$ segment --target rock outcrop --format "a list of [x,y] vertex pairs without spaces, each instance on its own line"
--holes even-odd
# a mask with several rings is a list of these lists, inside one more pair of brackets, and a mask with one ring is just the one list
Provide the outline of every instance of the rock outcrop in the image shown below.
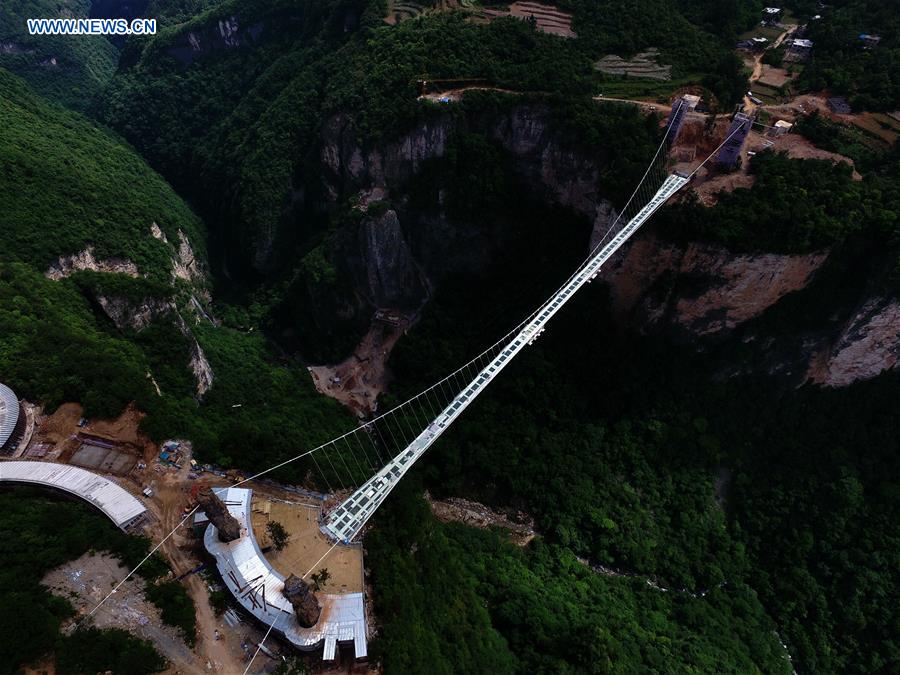
[[169,299],[147,298],[137,301],[125,297],[117,296],[97,295],[96,300],[105,313],[113,322],[119,330],[131,330],[139,333],[156,320],[176,310],[174,303]]
[[282,594],[290,602],[294,609],[298,622],[302,627],[309,628],[313,626],[318,622],[321,612],[321,608],[309,585],[302,579],[292,574],[285,580]]
[[896,368],[900,362],[900,300],[875,297],[865,302],[854,314],[833,344],[826,347],[812,359],[808,376],[810,380],[816,383],[834,387],[846,386],[858,381],[872,378],[884,371]]
[[188,65],[201,55],[216,51],[231,49],[256,44],[264,30],[263,23],[255,22],[248,25],[242,24],[236,16],[232,15],[212,21],[205,25],[193,28],[174,36],[165,51],[184,65]]
[[758,254],[735,254],[718,245],[693,243],[682,246],[667,243],[650,234],[644,233],[625,249],[603,273],[603,278],[610,284],[613,309],[621,321],[627,321],[643,332],[664,329],[683,338],[726,334],[738,326],[760,315],[787,294],[804,288],[827,258],[827,251],[804,255]]
[[212,489],[207,488],[199,492],[197,499],[201,510],[205,513],[210,522],[217,528],[220,541],[227,543],[239,539],[241,535],[241,528],[239,522],[228,512],[227,508]]
[[80,252],[62,256],[52,263],[45,273],[46,277],[52,280],[58,280],[68,277],[74,272],[87,270],[97,272],[123,274],[136,279],[139,275],[137,265],[129,260],[114,258],[103,260],[99,260],[95,257],[93,245]]
[[[377,309],[394,308],[415,311],[452,276],[478,274],[492,266],[505,242],[502,226],[487,222],[478,227],[454,221],[445,209],[443,192],[428,208],[414,202],[411,187],[430,161],[444,157],[457,131],[485,135],[509,154],[517,179],[544,200],[571,209],[593,223],[592,245],[597,243],[618,215],[603,195],[603,178],[597,158],[556,131],[549,108],[541,103],[523,102],[486,113],[434,113],[394,140],[373,145],[362,144],[353,132],[350,115],[335,115],[322,127],[319,150],[323,203],[312,205],[295,201],[290,208],[337,209],[350,202],[367,215],[380,202],[390,205],[341,227],[329,242],[325,257],[336,272],[337,284],[310,284],[297,293],[302,310],[291,322],[316,327],[302,338],[307,342],[334,342],[334,336],[364,329]],[[793,328],[777,338],[765,339],[750,326],[787,297],[809,288],[830,256],[828,250],[799,255],[768,253],[735,253],[721,246],[697,242],[674,244],[654,235],[652,226],[644,230],[604,270],[616,316],[622,325],[644,333],[655,333],[702,349],[734,339],[749,343],[763,355],[754,363],[733,363],[732,373],[764,372],[798,382],[807,371],[813,381],[838,387],[896,366],[898,341],[891,331],[894,310],[884,301],[876,311],[861,310],[859,317],[841,320],[817,329]],[[258,238],[254,258],[261,271],[271,269],[268,254],[276,249],[277,230]],[[339,317],[326,324],[319,325],[322,316]],[[332,354],[329,358],[337,362],[347,354]],[[292,193],[303,194],[301,183]]]
[[390,209],[380,216],[366,218],[359,227],[358,246],[362,259],[362,264],[356,268],[361,275],[358,284],[366,300],[374,307],[417,308],[427,294],[427,288],[403,233],[396,211]]

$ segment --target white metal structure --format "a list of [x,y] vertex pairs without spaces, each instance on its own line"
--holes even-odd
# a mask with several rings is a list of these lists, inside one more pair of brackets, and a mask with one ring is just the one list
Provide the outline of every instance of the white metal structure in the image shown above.
[[119,527],[124,530],[147,511],[144,505],[135,497],[118,485],[104,477],[78,467],[47,462],[25,461],[2,461],[0,465],[0,481],[39,485],[65,491],[87,501],[99,509]]
[[581,267],[579,271],[555,295],[551,297],[498,354],[449,404],[406,448],[359,488],[329,515],[325,530],[339,541],[348,542],[353,539],[399,481],[409,469],[489,383],[523,349],[537,337],[545,325],[577,291],[590,281],[618,249],[672,196],[689,181],[689,177],[675,173],[668,176],[653,196],[615,236]]
[[[251,521],[251,507],[252,489],[231,487],[214,489],[231,514],[241,524],[241,537],[235,541],[224,543],[219,540],[217,528],[211,524],[205,529],[204,546],[215,558],[222,580],[230,592],[246,610],[265,625],[269,625],[299,649],[310,651],[323,644],[323,659],[334,660],[338,643],[353,643],[356,658],[364,658],[367,654],[364,600],[362,593],[335,594],[316,594],[322,604],[322,615],[318,624],[310,628],[302,628],[297,621],[292,605],[282,594],[285,579],[264,557],[254,536]],[[205,515],[198,515],[194,522],[206,522]]]
[[0,448],[2,448],[13,434],[19,419],[20,409],[18,399],[12,390],[4,384],[0,383]]

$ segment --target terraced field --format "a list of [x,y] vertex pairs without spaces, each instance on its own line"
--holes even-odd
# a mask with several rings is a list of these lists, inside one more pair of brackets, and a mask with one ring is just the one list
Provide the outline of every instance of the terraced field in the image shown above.
[[595,69],[606,74],[667,81],[671,79],[671,66],[658,63],[659,54],[658,50],[651,48],[644,52],[638,53],[631,60],[626,60],[616,55],[608,55],[602,58],[594,64]]
[[415,17],[427,12],[440,12],[458,9],[473,11],[475,7],[474,0],[439,0],[431,5],[405,0],[397,0],[389,3],[388,14],[384,21],[392,25]]
[[529,20],[533,17],[539,30],[546,33],[569,38],[576,37],[576,33],[572,29],[572,15],[551,5],[546,5],[535,2],[524,1],[512,3],[507,10],[488,8],[482,10],[481,14],[489,19],[510,16],[523,20]]

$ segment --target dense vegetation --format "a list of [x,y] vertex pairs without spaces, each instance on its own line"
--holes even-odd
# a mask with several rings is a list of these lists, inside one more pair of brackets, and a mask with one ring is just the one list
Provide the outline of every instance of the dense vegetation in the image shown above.
[[699,597],[688,592],[652,587],[643,578],[596,573],[563,546],[538,540],[524,550],[505,542],[501,534],[437,524],[423,500],[404,485],[378,518],[391,524],[372,533],[366,549],[374,562],[376,603],[389,618],[373,650],[390,672],[633,672],[638,667],[668,672],[790,673],[785,655],[773,633],[774,623],[766,616],[752,590],[734,581]]
[[[313,250],[317,234],[328,227],[316,205],[323,198],[318,155],[322,132],[331,133],[328,121],[364,141],[391,138],[439,110],[417,102],[420,80],[468,78],[506,89],[542,95],[562,110],[559,120],[569,117],[573,107],[585,108],[602,80],[592,64],[607,52],[627,54],[655,45],[680,76],[689,73],[703,80],[725,106],[739,99],[746,86],[741,67],[728,42],[689,23],[672,0],[645,0],[625,12],[613,2],[571,4],[579,37],[570,41],[536,31],[529,23],[506,18],[484,25],[470,22],[461,13],[431,13],[392,27],[383,24],[384,5],[376,1],[353,7],[323,0],[303,4],[285,0],[274,3],[224,2],[186,24],[127,47],[128,61],[94,112],[124,135],[181,191],[193,199],[217,230],[233,271],[273,273]],[[233,16],[244,29],[237,35],[245,44],[227,49],[211,37],[187,65],[181,55],[187,31],[205,31],[215,20]],[[258,38],[247,37],[248,24],[261,27]],[[332,116],[341,113],[347,116],[337,125]],[[342,30],[358,21],[358,31]]]
[[[894,0],[836,0],[823,9],[810,2],[796,2],[797,7],[808,16],[820,13],[823,18],[809,22],[807,36],[814,44],[812,60],[801,72],[800,85],[813,90],[829,89],[832,93],[848,96],[851,104],[855,109],[892,111],[900,107],[900,13]],[[878,46],[867,50],[860,34],[878,35],[882,38]]]
[[[147,673],[162,669],[163,664],[158,654],[146,643],[117,631],[79,631],[66,638],[58,634],[60,623],[74,614],[67,599],[52,595],[40,582],[48,571],[89,551],[109,551],[130,567],[141,561],[149,549],[149,540],[125,535],[85,504],[48,498],[45,494],[23,488],[0,492],[0,556],[4,562],[0,570],[0,672],[11,673],[52,651],[64,656],[59,663],[60,672],[95,672],[126,663],[128,655],[140,657]],[[165,564],[155,559],[140,568],[139,573],[150,581],[166,571]],[[103,647],[115,647],[116,652],[104,652]],[[120,670],[116,672],[136,672],[132,670]]]
[[[290,328],[308,354],[338,359],[357,336],[346,325],[318,345],[299,305],[345,282],[339,245],[364,217],[348,205],[352,184],[334,200],[323,194],[322,136],[347,136],[370,150],[421,123],[446,122],[452,127],[443,159],[424,161],[419,173],[369,215],[396,208],[492,235],[487,265],[474,271],[448,270],[420,321],[391,358],[397,380],[385,406],[445,374],[517,321],[583,256],[588,224],[519,181],[506,151],[486,136],[488,126],[522,100],[548,114],[561,147],[591,155],[606,195],[619,204],[654,147],[659,125],[628,107],[594,106],[589,97],[611,80],[592,70],[596,58],[657,47],[678,82],[701,84],[727,107],[745,91],[745,76],[730,43],[759,17],[759,1],[645,0],[629,4],[565,0],[579,38],[564,41],[511,18],[478,25],[455,13],[433,13],[393,26],[383,25],[384,3],[323,0],[151,0],[147,12],[162,18],[161,34],[123,44],[119,72],[101,93],[111,69],[73,70],[109,56],[109,43],[42,42],[65,58],[67,80],[34,63],[44,52],[3,53],[0,61],[48,96],[91,112],[124,136],[207,218],[219,292],[218,327],[186,308],[196,287],[170,279],[172,249],[149,234],[155,222],[173,243],[185,230],[202,261],[205,257],[202,223],[159,175],[111,131],[36,96],[24,82],[0,68],[0,377],[21,395],[49,406],[77,399],[91,415],[113,416],[132,400],[148,414],[143,427],[153,438],[191,437],[201,458],[252,471],[296,455],[352,427],[350,415],[315,393],[300,358],[276,354],[261,329]],[[729,364],[754,362],[762,348],[738,338],[694,352],[655,337],[624,334],[610,320],[604,291],[594,286],[575,301],[444,438],[380,511],[367,545],[381,630],[373,652],[390,672],[790,672],[782,639],[798,671],[871,673],[896,671],[900,553],[896,374],[843,390],[785,389],[778,380],[721,376]],[[770,337],[795,327],[819,331],[859,288],[895,293],[882,259],[898,257],[897,155],[871,154],[815,117],[797,129],[855,160],[866,180],[856,182],[848,166],[762,153],[752,163],[755,187],[723,196],[712,211],[691,202],[668,210],[656,221],[667,237],[716,240],[733,249],[799,253],[831,246],[834,259],[809,290],[788,297],[754,324]],[[85,507],[0,494],[1,634],[26,638],[0,642],[4,665],[12,667],[57,650],[59,672],[124,671],[137,658],[151,671],[161,666],[151,647],[119,632],[56,634],[71,609],[38,586],[43,573],[93,546],[133,560],[147,545],[103,527]],[[846,0],[810,29],[817,46],[802,82],[847,93],[859,107],[896,106],[894,17],[886,2]],[[541,536],[523,550],[505,542],[502,534],[436,523],[419,495],[422,488],[530,511]],[[42,275],[54,257],[89,246],[99,258],[126,257],[148,277],[85,273],[55,282]],[[419,102],[419,80],[468,78],[524,95],[474,94],[456,107]],[[101,295],[136,306],[151,297],[166,307],[143,331],[115,327],[100,306]],[[195,618],[181,584],[163,581],[147,589],[167,620],[193,636]],[[51,6],[34,1],[3,4],[0,29],[27,12],[86,11],[85,0]],[[200,402],[188,365],[196,339],[212,365],[214,384]],[[240,29],[230,44],[219,39],[218,21],[235,16]],[[880,48],[863,52],[853,31],[882,33]],[[278,475],[299,482],[311,467],[297,462]],[[879,25],[856,29],[862,16],[884,18]],[[189,31],[203,47],[189,48]]]
[[[658,580],[662,586],[708,594],[679,616],[678,626],[658,627],[669,638],[685,625],[714,635],[723,593],[744,607],[725,612],[762,625],[774,618],[796,668],[804,672],[874,672],[888,669],[900,656],[890,634],[899,617],[891,599],[897,592],[900,533],[890,517],[897,507],[897,418],[893,403],[900,392],[900,379],[892,375],[843,391],[781,390],[776,382],[741,377],[713,385],[707,379],[718,366],[742,358],[737,347],[702,358],[655,339],[622,335],[593,309],[603,304],[602,294],[591,289],[556,321],[553,329],[515,363],[435,449],[420,471],[426,486],[439,493],[463,494],[533,512],[544,541],[524,559],[577,555],[614,569]],[[527,639],[515,637],[523,617],[531,616],[529,640],[554,635],[559,617],[590,607],[589,594],[545,600],[542,589],[551,581],[536,582],[521,564],[511,572],[503,554],[464,543],[476,536],[465,534],[453,541],[475,564],[479,580],[463,582],[487,600],[494,631],[527,654]],[[428,548],[437,547],[441,560],[453,559],[437,533],[419,535],[419,550],[396,546],[387,566],[418,571],[419,584],[403,584],[388,573],[376,586],[401,632],[416,622],[429,627],[426,658],[450,664],[456,639],[432,613],[409,615],[422,605],[429,578],[436,575],[435,588],[454,588],[428,560]],[[449,367],[471,343],[468,331],[449,335],[440,325],[479,325],[496,312],[496,305],[473,303],[478,294],[469,290],[465,306],[443,296],[393,360],[402,378],[417,381],[418,373]],[[740,639],[723,648],[731,659],[750,652],[757,668],[772,673],[778,651],[763,640],[768,631],[757,629],[742,647]],[[389,621],[384,630],[385,659],[407,664],[422,656],[399,644]],[[410,527],[404,506],[379,516],[383,539]],[[685,669],[692,658],[708,658],[718,648],[708,642],[696,655],[668,653],[667,669]],[[636,631],[615,631],[624,654],[646,643]],[[791,307],[821,304],[822,295],[837,299],[826,287],[812,288]],[[527,588],[511,616],[499,613],[518,584]],[[571,565],[550,565],[553,576],[573,574]],[[467,621],[487,631],[483,618],[459,616],[457,624]],[[462,589],[446,602],[459,609],[466,601]],[[650,600],[642,598],[631,620],[638,620]],[[754,667],[736,662],[732,670],[746,673]],[[619,582],[605,578],[590,582],[607,586]],[[630,617],[621,599],[612,604]],[[614,673],[628,668],[621,663],[609,666]],[[373,546],[374,556],[390,555]],[[426,595],[425,604],[442,602]],[[528,662],[521,669],[542,667]]]
[[137,675],[159,672],[165,669],[166,663],[149,641],[136,639],[126,631],[119,629],[110,629],[102,631],[91,628],[86,628],[60,638],[56,646],[56,672],[62,675],[78,675],[96,672],[129,673]]
[[23,81],[0,68],[0,155],[3,159],[3,172],[0,176],[0,200],[4,207],[0,217],[0,246],[3,261],[23,261],[45,270],[56,256],[78,252],[92,245],[97,259],[124,258],[136,263],[142,272],[167,281],[171,266],[169,247],[151,236],[151,223],[156,223],[171,241],[178,242],[178,229],[183,230],[192,242],[202,242],[202,224],[169,186],[138,155],[111,134],[78,114],[49,103],[32,92]]
[[[187,366],[190,354],[187,339],[174,324],[163,320],[137,334],[120,332],[91,305],[74,280],[51,281],[23,264],[0,264],[0,369],[4,380],[22,396],[54,407],[66,401],[80,401],[90,416],[115,416],[132,400],[149,414],[144,427],[155,439],[184,434],[194,440],[202,456],[228,467],[238,462],[243,468],[261,468],[323,442],[347,429],[351,422],[335,402],[317,397],[305,369],[296,364],[278,364],[268,355],[264,337],[223,327],[195,329],[218,378],[201,407],[195,399],[195,383]],[[163,395],[158,396],[147,374],[152,373]],[[296,466],[290,476],[299,477],[305,469]],[[253,456],[247,454],[246,447],[254,447]]]
[[[87,108],[96,93],[106,85],[114,73],[118,59],[118,51],[109,40],[100,36],[33,36],[28,33],[26,19],[39,18],[87,18],[90,14],[92,0],[5,0],[0,5],[0,68],[5,68],[23,77],[37,93],[79,111]],[[4,90],[0,98],[7,98]]]
[[722,242],[734,250],[760,250],[790,253],[802,253],[839,244],[854,236],[878,243],[898,257],[898,271],[900,265],[900,200],[894,187],[900,176],[900,156],[882,157],[877,170],[869,173],[863,181],[852,180],[852,166],[844,162],[835,163],[825,160],[792,160],[783,155],[767,152],[753,158],[750,170],[755,179],[753,187],[721,195],[716,208],[709,210],[696,203],[682,204],[667,210],[660,218],[663,230],[672,235],[701,237]]
[[[181,230],[187,234],[202,262],[204,234],[200,221],[170,187],[123,142],[80,115],[44,101],[16,77],[0,69],[0,151],[5,169],[0,175],[0,199],[3,203],[0,233],[0,374],[21,396],[44,403],[50,410],[64,401],[80,401],[90,416],[115,416],[131,401],[149,413],[144,426],[155,439],[181,434],[195,439],[200,453],[227,466],[244,453],[244,443],[257,442],[262,452],[244,467],[268,466],[272,460],[318,444],[344,430],[350,422],[336,404],[317,398],[305,370],[296,364],[275,364],[261,335],[228,328],[195,330],[218,378],[203,407],[198,407],[194,379],[188,368],[192,345],[175,315],[177,305],[196,290],[170,278],[174,248],[152,237],[150,226],[155,222],[173,243]],[[57,282],[42,275],[55,257],[90,247],[98,260],[117,258],[136,263],[144,278],[82,272]],[[117,329],[98,305],[99,296],[116,298],[135,308],[148,298],[170,303],[171,309],[141,333]],[[151,376],[163,395],[157,395]]]

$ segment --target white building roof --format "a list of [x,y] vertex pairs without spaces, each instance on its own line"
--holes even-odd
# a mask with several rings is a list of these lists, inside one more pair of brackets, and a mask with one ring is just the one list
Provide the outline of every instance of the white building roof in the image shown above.
[[242,606],[263,624],[270,625],[298,648],[311,651],[323,644],[323,660],[334,660],[337,642],[353,642],[356,658],[364,658],[367,654],[364,598],[362,593],[338,594],[317,594],[322,610],[320,621],[310,629],[299,626],[291,603],[282,594],[285,577],[275,570],[263,555],[253,534],[250,518],[252,489],[232,488],[214,488],[231,515],[241,524],[241,538],[225,544],[219,540],[217,528],[210,523],[204,534],[204,546],[215,558],[218,569],[227,588]]
[[792,129],[793,124],[785,120],[779,120],[775,122],[774,126],[778,128]]
[[0,448],[5,444],[12,434],[18,421],[19,413],[19,403],[18,399],[12,390],[4,384],[0,383]]
[[119,527],[123,528],[146,511],[144,505],[135,497],[118,485],[102,476],[78,467],[47,462],[25,461],[0,461],[0,481],[34,484],[64,490],[89,502],[102,511]]

